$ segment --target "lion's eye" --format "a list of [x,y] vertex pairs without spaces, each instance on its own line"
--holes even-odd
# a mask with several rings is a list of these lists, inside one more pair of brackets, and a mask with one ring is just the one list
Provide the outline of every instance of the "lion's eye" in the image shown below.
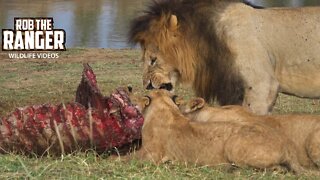
[[157,58],[158,57],[150,57],[151,61],[150,63],[152,66],[155,65]]

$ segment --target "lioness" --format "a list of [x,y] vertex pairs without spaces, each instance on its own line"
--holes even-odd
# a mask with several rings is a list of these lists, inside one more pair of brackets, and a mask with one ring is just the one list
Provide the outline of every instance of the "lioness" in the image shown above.
[[284,134],[296,145],[300,164],[306,167],[316,167],[320,168],[320,116],[312,115],[273,115],[263,116],[255,115],[240,106],[211,107],[206,104],[204,99],[200,98],[195,98],[188,101],[175,100],[177,105],[178,105],[181,112],[192,121],[203,122],[215,122],[220,121],[235,122],[260,122],[269,126],[276,129]]
[[272,108],[279,92],[307,98],[320,98],[320,92],[320,19],[320,7],[286,8],[274,8],[258,9],[244,4],[236,0],[155,0],[146,12],[132,22],[129,38],[131,42],[140,44],[143,52],[142,59],[144,63],[143,70],[143,82],[146,89],[161,88],[173,90],[177,83],[192,86],[197,95],[208,100],[216,99],[222,105],[240,104],[257,114],[267,114]]
[[267,126],[254,122],[206,122],[202,123],[196,122],[192,122],[182,115],[178,108],[172,100],[172,96],[165,90],[155,90],[150,92],[148,96],[134,100],[139,107],[143,114],[145,119],[142,131],[142,147],[138,154],[139,158],[152,161],[156,163],[168,161],[168,160],[206,165],[234,164],[238,166],[247,166],[261,169],[279,167],[285,167],[297,173],[304,171],[300,165],[297,158],[294,144],[277,131]]

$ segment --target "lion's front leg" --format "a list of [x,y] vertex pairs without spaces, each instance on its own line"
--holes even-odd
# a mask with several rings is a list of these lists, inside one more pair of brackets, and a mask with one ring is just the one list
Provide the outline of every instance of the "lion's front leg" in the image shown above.
[[256,79],[255,81],[249,81],[247,86],[245,90],[243,105],[245,107],[252,111],[254,113],[260,115],[264,115],[270,113],[275,103],[279,90],[279,82],[271,77],[266,76],[260,79]]
[[245,37],[251,37],[243,33],[243,40],[241,40],[235,44],[229,44],[231,50],[232,48],[235,57],[234,61],[245,84],[245,88],[244,97],[242,105],[250,110],[254,113],[260,115],[264,115],[269,113],[272,109],[278,94],[280,86],[275,74],[275,61],[273,57],[268,53],[263,45],[256,39],[254,37],[245,39]]

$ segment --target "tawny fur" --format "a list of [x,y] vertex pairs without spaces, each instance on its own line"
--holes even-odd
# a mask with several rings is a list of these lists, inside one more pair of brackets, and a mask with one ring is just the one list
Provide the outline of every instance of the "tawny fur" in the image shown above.
[[307,98],[320,98],[320,55],[319,51],[320,47],[320,7],[286,8],[276,8],[256,9],[239,2],[230,0],[156,0],[142,16],[138,17],[133,21],[129,37],[130,41],[141,44],[143,53],[142,58],[144,63],[143,74],[144,87],[160,88],[165,84],[171,83],[174,87],[177,83],[192,86],[197,95],[208,100],[216,100],[222,105],[238,104],[244,106],[257,114],[266,114],[271,111],[277,96],[279,92]]
[[241,106],[234,106],[212,107],[208,106],[202,98],[195,98],[188,101],[181,101],[177,102],[179,106],[181,112],[192,121],[201,122],[242,122],[246,123],[253,122],[261,123],[273,128],[282,133],[287,137],[294,143],[297,148],[297,151],[300,164],[306,167],[311,168],[320,167],[320,116],[314,115],[269,115],[263,116],[255,115],[245,109]]
[[263,125],[259,123],[251,122],[226,121],[222,122],[192,122],[182,115],[178,108],[174,103],[170,94],[164,90],[155,90],[150,92],[148,97],[137,98],[134,100],[139,107],[143,114],[145,119],[142,131],[142,148],[137,154],[138,158],[151,161],[158,163],[170,160],[185,163],[189,163],[201,165],[213,165],[234,164],[241,167],[251,167],[261,169],[279,167],[286,167],[297,173],[304,171],[300,165],[297,158],[294,144],[277,131],[272,128]]

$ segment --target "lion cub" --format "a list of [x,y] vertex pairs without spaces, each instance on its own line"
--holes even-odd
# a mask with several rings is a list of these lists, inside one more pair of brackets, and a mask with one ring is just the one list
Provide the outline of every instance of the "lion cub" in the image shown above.
[[171,95],[166,90],[152,90],[148,96],[135,99],[137,105],[144,115],[145,121],[142,130],[142,148],[137,153],[138,158],[152,161],[156,163],[163,162],[170,160],[173,161],[193,163],[203,165],[211,165],[234,164],[238,166],[247,166],[260,169],[279,167],[284,167],[297,173],[303,170],[298,161],[294,145],[274,129],[254,122],[247,123],[231,122],[201,122],[203,123],[189,121],[186,117],[182,115],[179,109],[173,101]]
[[302,166],[313,168],[320,167],[320,116],[310,115],[269,115],[263,116],[255,115],[249,112],[241,106],[233,106],[211,107],[206,104],[204,99],[200,98],[194,98],[187,102],[180,99],[178,99],[175,101],[179,108],[182,113],[192,121],[201,122],[216,122],[220,121],[235,122],[259,122],[275,129],[287,136],[295,145],[297,148],[299,162]]

